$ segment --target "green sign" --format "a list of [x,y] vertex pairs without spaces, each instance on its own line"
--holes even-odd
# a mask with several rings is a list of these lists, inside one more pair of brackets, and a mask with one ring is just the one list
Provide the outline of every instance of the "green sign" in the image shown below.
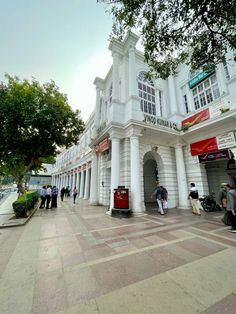
[[208,72],[202,71],[204,72],[201,72],[194,76],[188,83],[190,88],[192,88],[207,77],[211,74],[212,74],[212,72]]

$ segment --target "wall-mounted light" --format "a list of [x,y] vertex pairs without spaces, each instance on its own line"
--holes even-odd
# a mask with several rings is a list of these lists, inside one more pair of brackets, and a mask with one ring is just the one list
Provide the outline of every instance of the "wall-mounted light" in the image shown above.
[[152,149],[152,151],[157,152],[158,150],[158,146],[153,146]]

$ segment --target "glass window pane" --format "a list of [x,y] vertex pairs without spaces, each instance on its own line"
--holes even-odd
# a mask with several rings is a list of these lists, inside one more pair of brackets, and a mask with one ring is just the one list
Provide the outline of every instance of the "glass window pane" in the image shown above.
[[196,97],[194,98],[194,102],[195,108],[196,110],[200,108],[200,106],[199,102],[198,97]]
[[207,88],[210,86],[210,80],[208,79],[204,81],[204,87]]
[[197,88],[196,87],[192,89],[192,93],[194,97],[197,93]]
[[140,102],[141,108],[142,113],[143,111],[143,100],[141,100]]
[[208,104],[212,102],[213,101],[213,97],[212,94],[211,89],[207,89],[209,90],[206,90],[206,94],[207,102]]
[[146,91],[146,85],[143,85],[143,90]]
[[203,90],[203,83],[202,83],[198,85],[198,92],[199,92]]
[[204,93],[203,93],[199,95],[201,107],[205,106],[206,105],[206,101]]

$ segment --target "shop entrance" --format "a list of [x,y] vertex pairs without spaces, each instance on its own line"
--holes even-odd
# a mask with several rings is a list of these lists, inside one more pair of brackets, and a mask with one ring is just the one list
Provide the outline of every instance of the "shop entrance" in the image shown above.
[[157,205],[155,197],[153,194],[156,187],[156,183],[161,180],[160,175],[161,177],[162,162],[160,156],[155,152],[149,152],[145,154],[143,161],[143,173],[144,195],[144,203],[147,211],[157,210]]
[[218,161],[206,163],[205,167],[207,176],[209,191],[209,193],[213,193],[212,192],[217,196],[221,185],[221,183],[225,182],[226,183],[230,183],[230,178],[227,172],[227,160],[221,160],[223,161]]

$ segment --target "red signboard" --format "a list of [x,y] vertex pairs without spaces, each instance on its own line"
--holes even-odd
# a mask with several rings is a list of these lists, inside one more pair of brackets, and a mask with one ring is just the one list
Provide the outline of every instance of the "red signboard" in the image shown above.
[[216,137],[212,137],[201,141],[190,144],[190,149],[192,157],[193,156],[205,153],[216,151],[218,150],[217,140]]
[[204,110],[200,112],[199,112],[196,114],[183,120],[181,123],[182,123],[182,127],[184,126],[188,126],[190,127],[194,125],[209,119],[209,110],[208,108]]
[[101,153],[109,149],[109,140],[110,139],[106,138],[98,144],[95,148],[95,150],[97,154],[100,153]]

